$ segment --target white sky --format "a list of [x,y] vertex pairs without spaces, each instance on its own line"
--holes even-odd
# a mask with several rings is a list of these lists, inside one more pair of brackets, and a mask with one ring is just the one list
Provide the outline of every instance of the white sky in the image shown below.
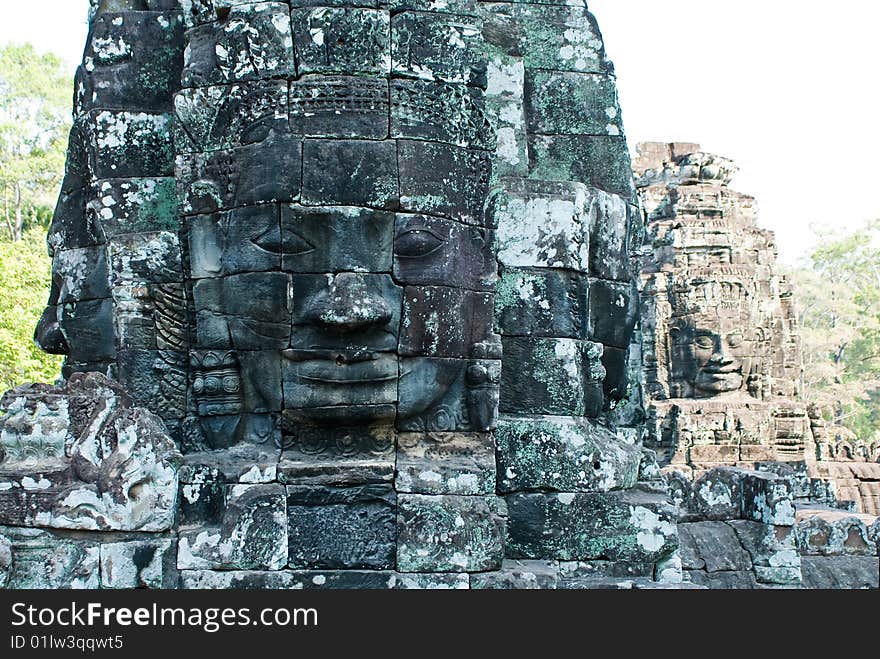
[[[775,230],[782,260],[792,263],[812,244],[811,223],[848,229],[880,215],[876,160],[880,155],[880,35],[880,3],[875,0],[837,0],[833,3],[799,0],[587,0],[603,32],[608,52],[616,66],[624,121],[630,145],[646,140],[700,142],[706,150],[733,158],[742,167],[733,186],[757,197],[761,208],[760,225]],[[0,42],[29,40],[40,50],[52,50],[65,58],[73,69],[81,58],[86,32],[87,0],[1,0]]]

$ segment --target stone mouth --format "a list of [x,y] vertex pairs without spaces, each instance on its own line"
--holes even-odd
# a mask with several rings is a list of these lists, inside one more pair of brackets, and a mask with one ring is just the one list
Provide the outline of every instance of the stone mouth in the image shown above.
[[353,355],[332,351],[325,356],[320,357],[298,354],[287,358],[296,363],[294,378],[305,384],[338,386],[343,385],[356,385],[379,384],[397,380],[399,376],[396,356],[373,353],[368,357],[359,353],[356,360]]

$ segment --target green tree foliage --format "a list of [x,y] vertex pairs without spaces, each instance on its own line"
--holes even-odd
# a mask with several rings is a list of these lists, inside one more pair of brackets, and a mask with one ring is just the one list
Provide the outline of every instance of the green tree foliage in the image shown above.
[[30,44],[19,45],[11,44],[0,49],[0,209],[9,238],[14,241],[21,240],[24,230],[29,226],[46,223],[49,218],[63,173],[66,143],[70,124],[70,96],[71,82],[60,58],[52,54],[39,55]]
[[813,252],[804,266],[790,273],[798,301],[805,362],[805,393],[807,400],[816,401],[833,421],[852,430],[860,440],[871,441],[880,438],[880,220],[876,220],[849,234],[829,233],[821,234],[821,244]]
[[60,374],[61,358],[44,353],[33,343],[33,332],[48,298],[51,275],[51,262],[46,253],[44,228],[34,227],[25,231],[20,242],[0,241],[0,392],[29,381],[53,382]]

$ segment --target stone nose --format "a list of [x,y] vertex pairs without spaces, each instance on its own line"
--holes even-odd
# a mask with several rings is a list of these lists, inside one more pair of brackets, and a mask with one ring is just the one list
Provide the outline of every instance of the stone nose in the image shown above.
[[711,357],[711,361],[720,364],[727,364],[732,362],[732,356],[729,347],[725,341],[718,337],[714,342],[714,349]]
[[35,329],[34,336],[34,342],[46,353],[59,355],[68,355],[70,351],[58,319],[58,304],[60,286],[57,278],[53,276],[49,300]]
[[316,307],[314,318],[316,323],[326,328],[348,332],[389,323],[393,315],[389,304],[378,291],[371,290],[363,275],[355,273],[341,273],[334,276],[323,298]]

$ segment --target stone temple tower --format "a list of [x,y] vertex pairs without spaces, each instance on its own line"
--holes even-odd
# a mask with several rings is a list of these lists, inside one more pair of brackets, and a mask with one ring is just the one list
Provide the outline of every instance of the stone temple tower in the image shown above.
[[877,511],[880,468],[867,450],[859,463],[846,443],[834,441],[817,410],[804,400],[802,388],[803,368],[794,298],[784,278],[777,272],[774,233],[758,228],[756,200],[728,186],[738,168],[728,159],[702,151],[697,143],[642,143],[633,166],[648,232],[642,266],[642,309],[643,365],[649,417],[648,444],[657,450],[662,464],[695,475],[718,465],[752,466],[762,462],[806,463],[808,475],[836,483],[838,498],[855,501],[863,511]]

